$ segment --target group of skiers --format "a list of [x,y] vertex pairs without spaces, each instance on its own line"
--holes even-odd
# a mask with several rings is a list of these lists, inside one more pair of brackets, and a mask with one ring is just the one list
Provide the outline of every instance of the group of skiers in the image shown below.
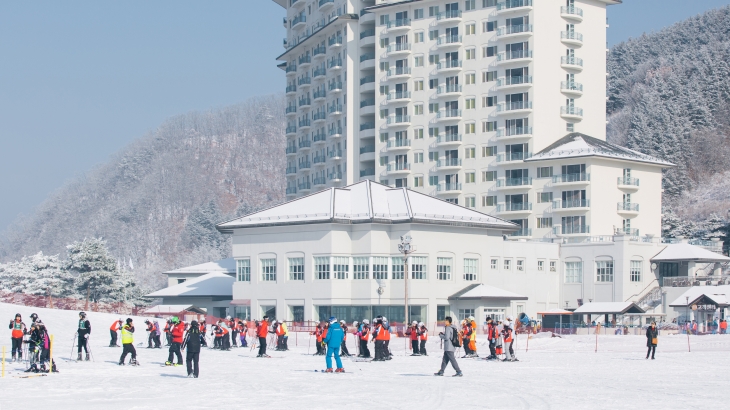
[[22,316],[19,312],[9,324],[9,329],[11,330],[12,356],[12,362],[23,360],[24,345],[27,345],[27,353],[29,361],[29,366],[26,372],[58,372],[55,363],[50,362],[51,341],[47,330],[44,324],[35,313],[31,314],[31,323],[29,328],[22,320]]

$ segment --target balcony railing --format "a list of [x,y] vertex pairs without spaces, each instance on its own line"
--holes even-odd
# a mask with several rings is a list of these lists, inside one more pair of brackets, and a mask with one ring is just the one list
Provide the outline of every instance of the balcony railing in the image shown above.
[[375,36],[375,30],[373,27],[372,29],[368,29],[361,32],[360,35],[360,39],[365,39],[363,38]]
[[553,201],[553,208],[558,209],[583,208],[586,208],[590,206],[590,201],[585,199],[579,199],[575,200],[557,200]]
[[620,202],[618,203],[617,204],[617,210],[619,211],[623,211],[638,212],[639,210],[639,204],[636,203]]
[[333,69],[334,69],[342,67],[342,59],[333,59],[329,61],[328,68]]
[[314,99],[325,98],[326,96],[326,91],[323,89],[319,89],[321,90],[318,90],[313,93],[313,97]]
[[449,167],[458,167],[462,166],[462,160],[459,158],[448,158],[450,159],[438,160],[437,163],[436,167],[438,168]]
[[533,55],[532,50],[515,50],[513,51],[505,52],[497,54],[497,61],[507,61],[517,59],[532,58]]
[[306,85],[310,85],[311,83],[311,77],[303,77],[298,79],[298,84],[299,86]]
[[299,65],[308,64],[312,63],[311,62],[311,57],[308,55],[300,57],[299,56],[298,63]]
[[532,127],[511,127],[509,128],[501,129],[497,131],[497,137],[505,137],[521,135],[532,135]]
[[329,131],[329,136],[339,136],[343,134],[343,130],[341,127],[337,127],[335,128],[331,128]]
[[314,143],[318,142],[321,142],[326,141],[326,135],[323,133],[316,133],[318,134],[314,134],[312,139]]
[[308,182],[304,182],[306,183],[302,183],[298,184],[298,189],[301,190],[310,190],[311,188],[311,184]]
[[300,149],[306,148],[310,148],[312,144],[311,140],[307,139],[304,139],[299,141],[298,145]]
[[561,39],[564,40],[573,40],[582,42],[583,40],[583,34],[572,31],[562,31],[561,34]]
[[388,21],[386,25],[387,28],[389,29],[401,27],[409,27],[411,24],[411,19],[405,18],[407,19],[397,19],[392,21]]
[[437,14],[437,21],[440,20],[456,18],[461,18],[462,16],[462,11],[460,10],[449,10],[451,11],[447,11],[440,13]]
[[497,206],[497,212],[509,212],[528,211],[532,211],[532,203],[527,202],[525,203],[515,203],[501,204]]
[[286,174],[290,175],[291,174],[296,174],[296,167],[287,167],[286,170]]
[[497,3],[497,9],[498,11],[515,8],[522,7],[527,7],[532,6],[532,0],[508,0],[503,2]]
[[497,187],[507,187],[528,186],[532,185],[532,177],[522,177],[520,178],[513,178],[497,179]]
[[590,173],[573,173],[571,174],[563,174],[553,175],[552,180],[553,183],[563,183],[582,182],[586,182],[590,181]]
[[373,168],[367,168],[369,169],[364,169],[360,170],[360,177],[373,176],[375,175],[375,169]]
[[298,124],[300,128],[305,127],[310,127],[311,125],[311,121],[308,119],[304,119],[306,120],[299,120]]
[[445,36],[439,37],[437,41],[437,45],[457,44],[461,44],[462,42],[462,36],[460,35],[452,35],[448,36]]
[[288,64],[285,71],[287,74],[292,72],[296,72],[297,68],[297,66],[293,64],[289,65]]
[[583,60],[580,58],[573,56],[561,56],[561,64],[566,65],[571,65],[583,67]]
[[498,154],[497,158],[497,162],[502,162],[519,161],[527,159],[532,157],[532,153],[524,152],[513,152],[511,153],[504,153]]
[[497,84],[498,87],[507,86],[526,84],[532,84],[532,76],[509,76],[511,77],[499,78]]
[[287,126],[286,129],[286,134],[295,133],[296,133],[296,126]]
[[520,110],[532,109],[532,101],[517,101],[515,102],[511,102],[507,103],[499,104],[497,108],[497,112],[511,111]]
[[286,190],[286,195],[292,195],[296,194],[297,190],[297,188],[295,187],[287,187]]
[[448,109],[438,112],[437,117],[438,118],[459,118],[463,115],[462,114],[461,110],[457,109]]
[[410,115],[396,115],[392,116],[387,117],[387,124],[393,124],[410,123],[411,119]]
[[328,174],[328,178],[331,180],[333,180],[337,181],[342,180],[342,175],[344,175],[340,172],[334,172]]
[[367,76],[360,79],[360,85],[363,85],[367,83],[374,83],[375,81],[375,76],[373,75],[369,75],[371,76]]
[[386,51],[388,53],[407,51],[411,51],[411,44],[409,43],[398,43],[391,45],[387,46]]
[[338,46],[342,45],[343,40],[342,36],[334,36],[328,40],[328,46],[332,47],[333,46]]
[[437,144],[454,142],[458,142],[462,141],[462,135],[460,134],[445,134],[443,135],[439,135],[437,138]]
[[330,114],[334,114],[341,113],[343,110],[343,106],[340,104],[333,104],[328,107],[328,113]]
[[573,82],[562,81],[561,84],[561,90],[565,90],[581,92],[583,91],[583,86],[581,83]]
[[388,140],[387,143],[387,148],[411,147],[411,140],[409,139],[396,139],[394,140]]
[[326,69],[323,67],[317,67],[313,72],[313,77],[326,76]]
[[313,49],[313,55],[315,56],[322,55],[326,54],[326,47],[322,46],[324,45],[319,45]]
[[320,8],[324,6],[329,4],[333,5],[334,4],[334,0],[319,0],[319,2],[318,4]]
[[437,186],[437,192],[459,191],[463,190],[462,189],[462,184],[460,183],[445,183]]
[[451,60],[447,59],[442,63],[438,63],[437,66],[437,70],[442,70],[456,68],[461,68],[462,66],[462,60]]
[[562,6],[561,9],[561,14],[573,15],[583,17],[583,10],[580,8],[573,6]]
[[360,126],[360,131],[368,130],[370,129],[374,129],[375,127],[375,123],[373,122],[369,122],[365,123],[361,123]]
[[324,185],[326,184],[326,178],[322,177],[317,177],[312,180],[312,184],[313,186]]
[[291,84],[286,87],[286,93],[295,92],[296,92],[297,88],[295,84]]
[[[310,169],[311,167],[311,162],[307,161],[305,162],[300,162],[299,165],[299,169],[301,170],[306,169]],[[302,189],[301,186],[300,189]]]
[[360,57],[360,62],[363,62],[369,60],[374,60],[375,58],[375,54],[373,53],[365,53],[367,54],[362,54]]
[[639,179],[635,178],[625,177],[618,177],[617,183],[618,185],[629,186],[634,186],[638,187],[639,185]]
[[293,154],[297,152],[297,147],[293,145],[286,147],[286,154]]
[[590,227],[587,225],[567,225],[563,226],[559,225],[554,227],[554,233],[559,234],[567,235],[574,234],[590,234]]
[[520,25],[513,25],[502,27],[497,30],[497,35],[500,36],[523,33],[531,33],[533,30],[533,26],[530,24],[522,24]]
[[319,156],[315,156],[312,161],[315,165],[318,164],[325,163],[326,159],[327,158],[323,155],[317,155]]
[[388,164],[386,170],[388,171],[386,172],[403,171],[407,171],[411,170],[410,163],[396,163],[394,164]]
[[360,105],[361,109],[362,108],[369,106],[374,106],[375,104],[375,99],[367,99],[365,100],[361,100]]
[[532,232],[531,228],[522,228],[510,234],[509,235],[509,236],[518,237],[528,237],[532,236]]
[[333,82],[329,83],[329,91],[334,92],[340,90],[342,90],[343,83],[341,82]]
[[581,108],[569,106],[562,106],[561,109],[561,115],[567,115],[583,117],[583,109]]
[[452,85],[441,86],[437,88],[437,94],[450,93],[461,93],[462,91],[462,86],[457,84],[450,84]]
[[360,146],[360,151],[359,149],[360,154],[371,153],[375,152],[375,145],[369,145],[361,147]]
[[388,101],[392,100],[409,99],[411,98],[411,93],[407,91],[402,91],[400,92],[393,92],[389,94],[388,93],[387,99]]
[[311,104],[311,99],[307,98],[303,98],[299,99],[299,107],[308,106],[312,105]]
[[410,75],[411,73],[411,68],[409,67],[397,67],[388,70],[387,75],[388,77],[392,76],[401,75]]
[[286,114],[295,113],[296,113],[297,109],[296,105],[289,105],[291,106],[287,106],[286,110]]
[[326,119],[326,113],[324,112],[316,112],[318,113],[314,113],[312,119],[313,121],[324,120]]
[[306,23],[306,16],[304,15],[299,15],[292,20],[292,27],[296,26],[301,23]]
[[331,158],[340,158],[343,156],[343,152],[344,151],[335,149],[328,152],[328,157]]

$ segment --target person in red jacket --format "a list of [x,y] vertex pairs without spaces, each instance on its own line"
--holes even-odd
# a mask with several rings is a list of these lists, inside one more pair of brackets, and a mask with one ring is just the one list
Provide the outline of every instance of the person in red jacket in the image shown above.
[[121,318],[118,320],[113,322],[111,326],[110,327],[110,331],[111,339],[109,347],[120,347],[117,343],[118,336],[117,333],[121,328],[123,323]]
[[[176,316],[171,319],[170,333],[172,341],[170,346],[168,359],[165,365],[170,366],[183,366],[183,361],[181,353],[181,348],[185,331],[185,324],[182,322]],[[177,363],[173,363],[174,357],[175,355],[177,358]]]
[[170,329],[172,326],[171,320],[172,319],[168,318],[165,325],[164,330],[165,335],[166,339],[166,346],[170,346],[171,344],[171,336]]
[[325,322],[321,321],[312,333],[312,334],[316,336],[316,351],[315,355],[325,355],[322,343],[325,333],[324,323]]
[[413,321],[411,325],[406,329],[406,335],[408,335],[411,342],[412,352],[411,356],[420,356],[419,342],[418,339],[420,335],[420,331],[418,327],[418,321]]
[[257,357],[271,357],[266,354],[266,339],[268,335],[269,329],[268,316],[264,316],[262,321],[257,323],[257,331],[256,331],[259,343],[259,349]]
[[419,334],[420,344],[419,351],[420,355],[425,356],[427,356],[426,343],[428,339],[428,330],[425,326],[423,322],[418,323],[419,330]]
[[[22,358],[22,347],[23,337],[27,332],[26,325],[22,322],[22,318],[20,313],[15,315],[14,320],[10,321],[9,329],[11,329],[12,355],[12,361],[21,360]],[[17,354],[17,360],[16,357],[16,352]]]
[[218,327],[220,332],[221,342],[220,350],[225,351],[230,351],[230,339],[229,334],[230,332],[226,321],[222,319],[218,323]]
[[496,348],[498,336],[497,328],[492,318],[487,316],[487,337],[489,345],[490,355],[484,359],[487,360],[496,360],[497,358],[496,352]]
[[362,326],[359,330],[358,335],[359,333],[359,357],[367,358],[371,357],[370,352],[367,346],[370,332],[369,320],[365,318],[362,322]]

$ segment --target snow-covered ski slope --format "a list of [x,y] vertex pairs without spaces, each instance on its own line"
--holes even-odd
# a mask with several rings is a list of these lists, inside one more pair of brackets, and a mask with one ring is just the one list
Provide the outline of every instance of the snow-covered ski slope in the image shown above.
[[[452,379],[453,370],[447,368],[445,377],[432,376],[440,364],[441,352],[436,337],[428,342],[429,357],[410,357],[403,339],[391,340],[394,360],[379,363],[343,361],[347,375],[315,373],[325,367],[324,357],[308,355],[308,336],[290,337],[289,352],[267,352],[277,360],[255,358],[256,352],[246,348],[235,348],[228,352],[205,350],[201,353],[200,379],[187,379],[185,367],[160,367],[167,357],[167,349],[147,349],[143,318],[134,318],[138,328],[134,344],[145,342],[144,346],[136,346],[141,367],[116,366],[122,348],[109,348],[109,327],[118,314],[89,313],[92,329],[91,344],[95,362],[73,362],[68,359],[79,312],[31,308],[0,303],[0,318],[7,323],[20,311],[25,321],[32,312],[37,312],[56,339],[55,355],[60,373],[22,380],[24,364],[6,363],[6,378],[0,380],[0,409],[50,408],[55,409],[196,409],[230,408],[305,409],[432,409],[455,408],[504,409],[605,409],[627,408],[686,409],[724,406],[727,401],[725,377],[730,366],[730,335],[691,336],[691,353],[687,353],[687,336],[660,336],[656,361],[644,360],[646,338],[642,336],[599,336],[598,354],[594,352],[595,336],[570,336],[562,338],[532,338],[526,354],[526,338],[518,334],[515,350],[519,363],[499,363],[470,359],[458,359],[465,377]],[[4,329],[0,344],[7,347],[9,361],[10,331]],[[355,352],[354,338],[348,336],[349,352]],[[484,355],[486,349],[480,345],[480,354]]]

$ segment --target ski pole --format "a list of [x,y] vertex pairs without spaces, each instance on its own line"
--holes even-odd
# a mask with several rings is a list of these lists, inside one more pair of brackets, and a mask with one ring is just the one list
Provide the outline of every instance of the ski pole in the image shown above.
[[70,356],[70,360],[73,360],[73,350],[76,345],[76,340],[78,332],[76,332],[73,337],[72,344],[72,346]]
[[90,335],[89,333],[89,338],[87,338],[85,344],[86,342],[86,348],[90,356],[91,356],[92,362],[95,362],[94,358],[93,353],[90,347]]

